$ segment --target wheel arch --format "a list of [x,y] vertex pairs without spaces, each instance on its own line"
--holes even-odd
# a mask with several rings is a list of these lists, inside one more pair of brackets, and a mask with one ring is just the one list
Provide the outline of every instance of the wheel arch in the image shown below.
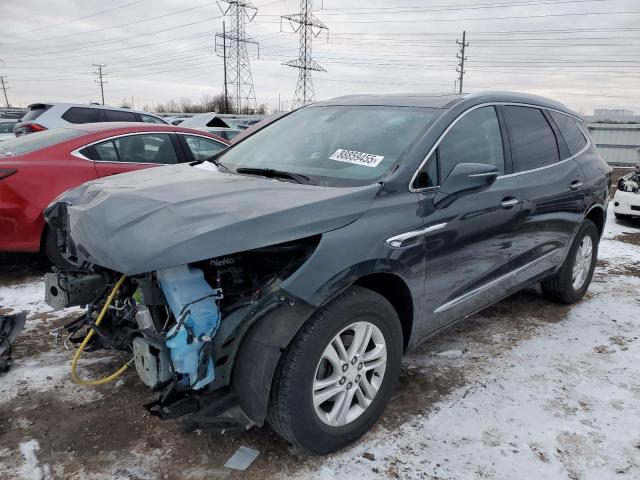
[[604,209],[602,205],[598,204],[594,205],[590,208],[585,216],[585,219],[589,219],[595,224],[598,231],[599,238],[601,238],[603,233],[606,219],[606,214]]
[[403,340],[404,350],[406,351],[410,341],[414,322],[414,308],[412,295],[410,289],[402,278],[392,273],[386,272],[378,272],[365,275],[357,279],[353,284],[367,288],[381,295],[386,298],[396,311],[401,323],[403,334]]

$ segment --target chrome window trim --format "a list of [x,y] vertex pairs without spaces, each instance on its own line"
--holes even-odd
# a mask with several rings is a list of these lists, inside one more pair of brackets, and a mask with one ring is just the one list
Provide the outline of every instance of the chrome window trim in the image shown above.
[[[413,186],[420,172],[424,167],[431,156],[444,138],[453,127],[465,116],[469,113],[479,108],[490,106],[519,106],[533,108],[555,112],[568,116],[574,119],[584,135],[584,132],[580,124],[583,120],[578,117],[563,111],[548,107],[532,104],[516,102],[488,102],[473,106],[463,112],[457,117],[451,123],[440,136],[428,152],[426,156],[413,175],[409,184],[409,191],[417,193],[427,191],[431,189],[439,187],[439,185],[420,188],[414,188]],[[533,169],[498,176],[497,180],[539,171],[551,167],[556,166],[573,159],[582,154],[591,147],[591,142],[589,137],[585,135],[587,143],[583,149],[574,155],[558,162]]]
[[447,225],[446,221],[445,223],[436,224],[417,230],[407,232],[388,238],[385,242],[390,246],[394,248],[403,248],[403,241],[413,238],[425,235],[432,232],[445,228]]
[[[84,145],[70,152],[71,155],[84,160],[97,163],[109,163],[128,164],[151,165],[172,165],[170,164],[162,164],[147,162],[135,162],[115,161],[92,160],[80,153],[80,150],[105,142],[116,139],[129,136],[138,135],[168,134],[182,133],[181,132],[167,131],[146,131],[144,132],[136,132],[126,133],[104,138]],[[208,136],[203,138],[209,138]]]
[[526,264],[481,286],[462,295],[442,305],[435,310],[434,309],[434,314],[440,313],[449,309],[456,305],[468,300],[480,293],[501,283],[506,280],[515,276],[533,266],[544,259],[557,252],[557,247],[549,252]]

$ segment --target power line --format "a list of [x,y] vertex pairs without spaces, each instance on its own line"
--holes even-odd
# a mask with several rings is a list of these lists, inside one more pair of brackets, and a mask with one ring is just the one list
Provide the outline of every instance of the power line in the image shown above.
[[102,104],[103,105],[105,104],[104,95],[104,83],[106,83],[103,78],[104,74],[102,69],[107,67],[106,66],[106,65],[97,64],[93,64],[93,66],[97,68],[97,71],[93,71],[97,78],[95,82],[99,84],[101,92]]
[[300,0],[300,13],[283,16],[281,18],[289,21],[293,27],[295,32],[299,33],[299,55],[298,59],[283,63],[283,65],[299,69],[299,73],[292,108],[296,108],[302,106],[315,102],[315,95],[311,73],[313,71],[326,71],[323,67],[312,59],[312,48],[313,38],[318,36],[323,30],[328,32],[328,28],[316,17],[312,14],[312,0]]
[[20,32],[4,35],[5,39],[6,38],[32,33],[38,31],[63,25],[90,18],[97,16],[127,7],[144,1],[146,0],[136,0],[131,2],[115,7],[104,10],[91,14],[79,17],[61,22],[40,27]]

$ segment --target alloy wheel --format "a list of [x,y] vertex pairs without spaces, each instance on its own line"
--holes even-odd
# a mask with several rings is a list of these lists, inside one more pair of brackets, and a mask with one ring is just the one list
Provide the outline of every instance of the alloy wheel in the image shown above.
[[340,427],[351,423],[366,411],[378,393],[384,377],[387,361],[387,349],[384,337],[379,328],[370,322],[360,321],[350,325],[337,334],[326,347],[317,366],[313,386],[313,402],[316,414],[322,422],[333,427]]
[[574,290],[579,290],[583,285],[589,273],[590,268],[593,255],[593,243],[592,239],[589,235],[585,235],[583,238],[577,251],[573,269],[572,282]]

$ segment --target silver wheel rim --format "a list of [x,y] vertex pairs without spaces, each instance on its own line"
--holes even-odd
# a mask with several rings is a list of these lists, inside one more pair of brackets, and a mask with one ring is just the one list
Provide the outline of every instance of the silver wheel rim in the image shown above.
[[326,347],[318,363],[315,374],[312,393],[315,412],[322,422],[333,427],[339,427],[351,423],[363,414],[375,399],[383,380],[387,361],[386,342],[379,328],[373,324],[365,321],[360,321],[350,325],[337,334]]
[[573,270],[572,281],[574,290],[579,290],[584,285],[590,269],[593,255],[593,243],[591,237],[587,235],[582,240],[578,249],[577,250]]

